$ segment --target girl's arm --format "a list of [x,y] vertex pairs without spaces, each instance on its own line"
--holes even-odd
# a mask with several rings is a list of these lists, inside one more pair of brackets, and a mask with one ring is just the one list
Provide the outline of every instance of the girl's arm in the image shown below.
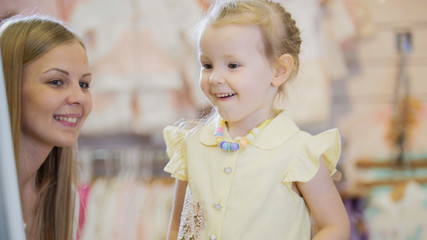
[[176,240],[178,235],[181,214],[185,197],[187,183],[186,181],[182,181],[177,179],[175,185],[175,189],[174,194],[173,203],[170,220],[169,224],[168,235],[167,240]]
[[320,157],[320,166],[318,171],[311,181],[305,183],[299,182],[297,184],[298,188],[302,195],[312,215],[319,230],[314,237],[313,240],[319,240],[323,239],[332,240],[341,240],[350,239],[350,225],[349,218],[341,198],[331,177],[325,161],[323,157]]

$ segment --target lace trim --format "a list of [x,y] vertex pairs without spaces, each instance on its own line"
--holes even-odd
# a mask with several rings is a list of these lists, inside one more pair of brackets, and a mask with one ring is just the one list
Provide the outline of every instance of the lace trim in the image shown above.
[[200,236],[202,232],[206,227],[205,209],[201,208],[200,203],[197,201],[193,204],[191,191],[188,187],[187,189],[183,209],[181,216],[179,231],[178,236],[178,240],[196,240],[200,239]]

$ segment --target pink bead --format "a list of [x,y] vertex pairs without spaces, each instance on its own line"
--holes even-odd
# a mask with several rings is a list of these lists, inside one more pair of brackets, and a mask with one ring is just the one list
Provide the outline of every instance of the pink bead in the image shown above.
[[224,133],[224,129],[220,126],[218,126],[215,131],[215,132],[219,132],[223,134]]

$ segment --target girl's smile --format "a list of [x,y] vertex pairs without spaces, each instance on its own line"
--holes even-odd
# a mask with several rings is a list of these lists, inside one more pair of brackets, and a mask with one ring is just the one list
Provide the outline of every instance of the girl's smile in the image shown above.
[[234,93],[224,93],[220,94],[214,94],[218,97],[217,98],[223,99],[230,98],[234,96],[236,96],[236,94]]

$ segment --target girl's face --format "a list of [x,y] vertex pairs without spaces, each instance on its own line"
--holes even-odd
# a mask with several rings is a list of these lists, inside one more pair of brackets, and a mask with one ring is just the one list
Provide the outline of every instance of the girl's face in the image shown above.
[[248,124],[255,123],[259,123],[266,119],[274,116],[272,107],[277,88],[272,83],[275,74],[275,70],[270,64],[264,53],[264,46],[261,33],[259,27],[255,25],[232,25],[216,27],[211,26],[206,29],[200,41],[199,52],[199,60],[201,65],[200,84],[201,88],[210,101],[212,105],[216,107],[220,115],[228,122],[239,122],[243,120]]
[[91,110],[92,104],[91,95],[88,88],[92,78],[89,67],[87,56],[83,47],[76,40],[59,46],[48,52],[24,67],[22,83],[22,131],[21,140],[34,144],[38,144],[51,147],[56,146],[65,146],[72,145],[77,139],[78,135],[85,120]]

